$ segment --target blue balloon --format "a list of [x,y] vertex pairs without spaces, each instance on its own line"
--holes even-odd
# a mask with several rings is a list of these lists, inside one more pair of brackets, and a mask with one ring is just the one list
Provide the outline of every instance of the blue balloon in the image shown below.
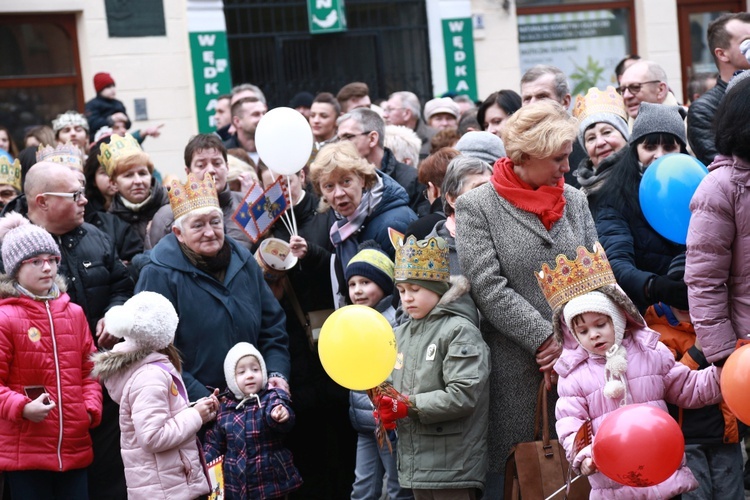
[[689,204],[699,184],[708,173],[707,168],[697,159],[686,154],[678,153],[672,153],[658,159],[647,168],[641,180],[639,190],[639,199],[641,208],[646,219],[655,231],[664,237],[676,243],[685,244],[691,215]]

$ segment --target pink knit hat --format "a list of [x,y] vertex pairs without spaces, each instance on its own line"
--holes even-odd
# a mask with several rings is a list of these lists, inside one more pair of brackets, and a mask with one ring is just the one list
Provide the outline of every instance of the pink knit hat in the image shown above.
[[0,220],[0,240],[2,247],[2,259],[7,274],[14,279],[23,261],[45,253],[60,257],[61,253],[52,236],[43,228],[33,224],[17,212],[11,212]]

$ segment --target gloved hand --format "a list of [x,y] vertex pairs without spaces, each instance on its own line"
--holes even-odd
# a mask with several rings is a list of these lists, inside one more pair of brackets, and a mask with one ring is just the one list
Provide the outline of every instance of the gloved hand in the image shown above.
[[387,396],[382,396],[378,402],[378,411],[383,422],[395,422],[396,420],[404,418],[408,416],[408,408],[407,404]]
[[687,290],[687,286],[683,280],[673,280],[665,276],[657,276],[650,281],[648,294],[650,299],[654,302],[662,302],[678,309],[685,310],[689,309]]
[[[388,431],[395,430],[397,425],[395,420],[381,420],[384,428]],[[376,423],[377,423],[379,418],[382,419],[381,415],[377,409],[373,411],[373,417]]]

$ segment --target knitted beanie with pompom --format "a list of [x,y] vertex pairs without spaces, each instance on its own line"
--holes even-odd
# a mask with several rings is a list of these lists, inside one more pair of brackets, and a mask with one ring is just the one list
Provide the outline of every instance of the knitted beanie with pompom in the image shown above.
[[2,247],[1,253],[6,272],[11,278],[15,278],[24,260],[30,259],[41,254],[49,254],[61,257],[60,250],[51,235],[43,228],[34,224],[17,212],[12,212],[0,219],[0,240]]

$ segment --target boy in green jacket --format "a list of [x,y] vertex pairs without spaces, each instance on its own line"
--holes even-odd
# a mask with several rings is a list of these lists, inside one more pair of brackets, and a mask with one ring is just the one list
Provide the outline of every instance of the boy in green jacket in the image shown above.
[[487,470],[487,438],[489,395],[489,350],[478,328],[478,313],[469,293],[468,280],[460,276],[451,278],[449,271],[449,249],[444,239],[437,237],[419,241],[412,235],[404,241],[396,236],[394,243],[396,247],[395,280],[404,311],[412,319],[395,330],[399,353],[392,376],[394,388],[407,397],[401,401],[383,395],[377,402],[380,419],[386,427],[397,422],[399,440],[398,451],[399,481],[402,487],[411,488],[416,500],[432,498],[475,499],[483,489]]

